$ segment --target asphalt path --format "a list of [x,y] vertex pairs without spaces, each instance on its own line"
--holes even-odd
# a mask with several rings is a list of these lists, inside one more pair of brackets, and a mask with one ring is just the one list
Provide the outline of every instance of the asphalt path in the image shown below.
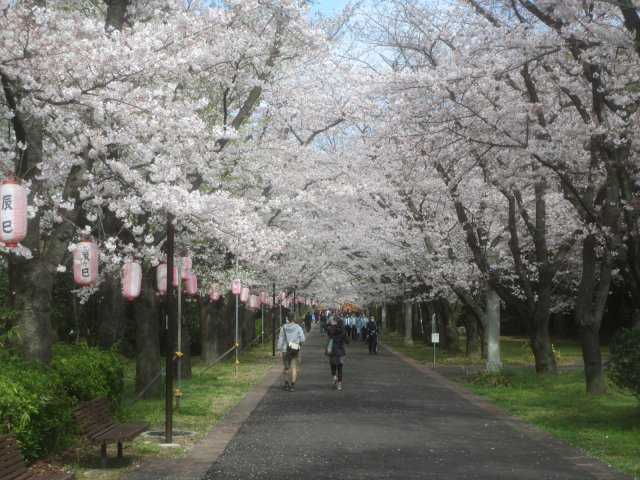
[[282,391],[280,382],[272,386],[207,473],[205,480],[259,479],[263,480],[382,479],[463,479],[494,480],[501,479],[540,480],[544,479],[585,480],[604,477],[592,476],[550,443],[522,432],[501,416],[493,414],[460,394],[446,382],[425,374],[383,349],[378,355],[369,355],[363,342],[353,342],[347,348],[342,391],[333,390],[327,356],[322,355],[326,338],[314,332],[303,349],[302,372],[295,392]]

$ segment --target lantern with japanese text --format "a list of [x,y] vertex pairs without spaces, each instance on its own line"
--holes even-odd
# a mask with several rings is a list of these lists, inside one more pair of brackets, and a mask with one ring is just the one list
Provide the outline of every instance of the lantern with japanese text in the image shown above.
[[244,303],[246,303],[249,299],[250,294],[250,290],[249,287],[243,286],[245,287],[242,287],[240,295],[240,301]]
[[262,290],[260,293],[260,295],[259,299],[261,304],[263,305],[267,304],[268,300],[268,296],[266,291]]
[[185,293],[189,296],[196,296],[198,292],[198,290],[197,277],[195,273],[191,272],[190,272],[185,282]]
[[99,255],[98,248],[93,240],[82,240],[77,244],[73,254],[73,266],[74,280],[76,284],[82,287],[90,287],[94,286],[97,280],[98,273]]
[[4,242],[7,248],[15,248],[25,237],[27,233],[27,196],[26,189],[12,179],[8,179],[3,181],[0,187],[0,241]]
[[167,263],[161,263],[157,266],[156,273],[156,278],[158,291],[162,295],[166,294],[167,288]]
[[[142,283],[142,268],[139,262],[135,261],[129,261],[124,264],[122,271],[122,292],[124,297],[130,302],[136,299],[140,295]],[[165,282],[166,284],[166,277]]]
[[209,291],[209,297],[212,302],[215,302],[219,300],[221,296],[220,288],[216,285],[212,285]]
[[232,294],[237,296],[241,294],[242,289],[242,285],[241,280],[235,278],[232,282],[231,286]]

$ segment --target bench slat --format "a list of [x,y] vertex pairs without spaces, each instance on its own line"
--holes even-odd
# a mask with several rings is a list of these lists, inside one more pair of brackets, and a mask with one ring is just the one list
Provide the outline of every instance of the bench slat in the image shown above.
[[112,443],[132,440],[141,433],[148,429],[148,425],[144,424],[119,424],[114,422],[109,410],[109,401],[104,397],[81,403],[74,411],[74,416],[80,428],[82,434],[88,441],[95,443]]
[[148,425],[144,424],[117,424],[114,428],[103,434],[95,437],[95,442],[106,442],[129,441],[136,437],[141,433],[148,429]]
[[17,443],[13,437],[5,435],[0,436],[0,480],[22,480],[30,478],[30,473],[25,464]]

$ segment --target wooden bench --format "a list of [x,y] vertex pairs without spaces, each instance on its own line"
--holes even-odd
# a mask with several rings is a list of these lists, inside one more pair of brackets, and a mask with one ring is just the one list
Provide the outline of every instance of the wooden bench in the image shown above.
[[72,480],[75,475],[62,472],[47,471],[46,473],[37,473],[27,468],[15,438],[8,435],[0,435],[0,480]]
[[101,445],[101,457],[102,465],[106,467],[107,459],[107,445],[113,443],[117,443],[117,454],[118,458],[122,458],[123,454],[123,442],[130,441],[148,429],[148,424],[118,424],[114,422],[110,414],[109,407],[109,402],[107,398],[102,397],[90,401],[81,403],[74,411],[74,416],[80,428],[82,436],[91,443]]

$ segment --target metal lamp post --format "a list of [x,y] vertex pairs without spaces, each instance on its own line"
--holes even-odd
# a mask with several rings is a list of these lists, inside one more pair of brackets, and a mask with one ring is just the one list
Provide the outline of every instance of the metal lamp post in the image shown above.
[[174,245],[175,229],[173,222],[173,216],[169,214],[167,220],[167,239],[166,243],[167,265],[166,288],[167,286],[167,341],[165,361],[165,373],[166,377],[165,388],[165,442],[168,444],[172,443],[173,429],[173,361],[175,342],[175,318],[173,288]]
[[272,356],[276,357],[275,356],[276,342],[276,337],[275,313],[274,311],[276,307],[276,292],[275,288],[276,286],[274,281],[272,284],[272,299],[271,312],[272,334]]

